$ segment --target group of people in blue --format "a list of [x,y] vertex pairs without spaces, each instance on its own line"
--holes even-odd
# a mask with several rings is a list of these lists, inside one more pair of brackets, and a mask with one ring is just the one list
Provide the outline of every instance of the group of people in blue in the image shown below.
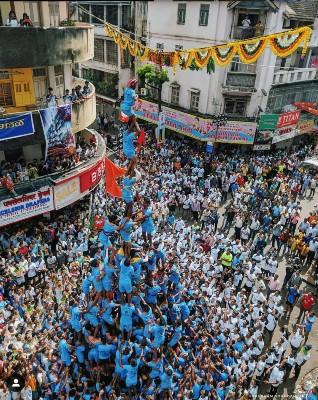
[[[58,348],[61,361],[65,368],[72,370],[72,376],[91,377],[81,398],[85,400],[96,399],[157,399],[170,400],[182,398],[200,400],[216,399],[221,400],[248,400],[257,398],[257,388],[266,368],[271,372],[271,364],[278,370],[270,375],[270,383],[274,385],[275,380],[282,372],[274,362],[275,357],[280,360],[277,347],[268,354],[258,357],[263,351],[258,342],[263,342],[262,329],[270,325],[271,320],[255,323],[255,339],[248,331],[252,322],[250,313],[242,311],[242,304],[247,300],[246,293],[238,291],[233,298],[237,300],[225,313],[230,314],[224,316],[220,306],[224,296],[233,296],[233,289],[226,291],[227,286],[231,287],[232,281],[225,283],[223,289],[214,288],[216,303],[212,305],[207,303],[207,298],[191,283],[188,288],[184,284],[184,269],[180,268],[181,256],[167,256],[165,250],[155,238],[156,228],[153,216],[154,212],[150,198],[137,193],[136,184],[142,178],[137,168],[137,152],[135,142],[140,130],[132,110],[135,96],[133,79],[125,90],[121,110],[128,117],[123,139],[123,153],[127,160],[127,171],[122,180],[122,200],[125,204],[123,217],[119,220],[116,215],[107,214],[104,225],[98,236],[98,241],[101,252],[96,253],[90,263],[90,268],[83,280],[79,304],[71,304],[68,333],[73,337],[72,345],[66,334],[59,341]],[[142,232],[142,246],[136,242],[134,233],[138,228]],[[274,315],[278,314],[280,300],[275,298],[272,302]],[[252,377],[258,367],[262,370],[257,381]],[[214,331],[210,327],[205,321],[213,321]],[[288,341],[284,330],[282,330],[282,340]],[[206,284],[202,277],[198,280],[201,285]],[[77,394],[69,399],[78,400]],[[250,335],[244,339],[244,333]]]

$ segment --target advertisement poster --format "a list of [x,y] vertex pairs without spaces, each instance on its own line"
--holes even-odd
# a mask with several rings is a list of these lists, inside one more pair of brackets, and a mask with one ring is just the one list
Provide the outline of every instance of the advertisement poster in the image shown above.
[[68,180],[63,181],[60,183],[57,182],[54,188],[54,199],[55,209],[60,209],[66,206],[75,202],[81,198],[80,183],[80,177],[76,176]]
[[8,199],[0,202],[0,226],[3,226],[42,214],[50,211],[54,209],[53,197],[52,188],[48,187],[44,187],[39,190],[31,193],[16,197],[12,199]]
[[280,128],[288,126],[292,126],[296,124],[297,124],[298,120],[299,120],[301,111],[300,110],[297,110],[293,111],[280,114],[279,115],[279,116],[277,124],[277,128]]
[[48,108],[39,110],[40,115],[46,142],[46,158],[50,156],[69,154],[74,154],[76,150],[75,145],[75,139],[72,132],[71,113],[72,109],[70,104],[57,107],[48,107]]
[[[228,121],[226,125],[218,128],[211,120],[202,118],[163,106],[162,109],[165,115],[165,127],[187,136],[189,136],[202,141],[210,141],[237,144],[246,144],[253,145],[256,128],[256,123],[252,122]],[[134,106],[136,116],[147,121],[158,124],[158,109],[157,105],[145,100],[139,99]]]
[[16,115],[12,117],[4,118],[0,118],[0,141],[10,139],[23,137],[28,135],[32,135],[34,132],[34,126],[33,122],[32,113],[26,113],[28,114]]

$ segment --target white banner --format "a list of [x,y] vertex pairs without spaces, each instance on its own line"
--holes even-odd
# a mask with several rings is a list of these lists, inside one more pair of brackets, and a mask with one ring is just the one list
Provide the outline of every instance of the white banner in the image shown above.
[[55,209],[59,209],[71,204],[80,199],[82,195],[80,189],[80,176],[75,177],[70,179],[64,182],[58,183],[54,188],[54,199]]
[[48,187],[44,187],[37,191],[10,199],[5,200],[0,202],[0,226],[4,226],[10,224],[48,212],[54,209],[53,195],[52,188]]

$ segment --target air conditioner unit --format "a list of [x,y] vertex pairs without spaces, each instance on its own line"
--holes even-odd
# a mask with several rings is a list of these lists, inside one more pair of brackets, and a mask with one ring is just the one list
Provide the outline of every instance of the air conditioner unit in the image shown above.
[[147,88],[141,88],[141,95],[143,96],[147,96],[148,91]]

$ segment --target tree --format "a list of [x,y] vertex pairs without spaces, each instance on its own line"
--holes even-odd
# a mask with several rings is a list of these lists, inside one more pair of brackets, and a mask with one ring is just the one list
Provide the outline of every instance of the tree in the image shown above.
[[161,103],[161,99],[162,87],[164,83],[169,81],[169,78],[167,70],[161,67],[157,69],[153,65],[147,64],[137,69],[137,74],[140,80],[141,86],[148,86],[153,89],[157,90],[158,96],[158,106],[159,114],[162,110]]

